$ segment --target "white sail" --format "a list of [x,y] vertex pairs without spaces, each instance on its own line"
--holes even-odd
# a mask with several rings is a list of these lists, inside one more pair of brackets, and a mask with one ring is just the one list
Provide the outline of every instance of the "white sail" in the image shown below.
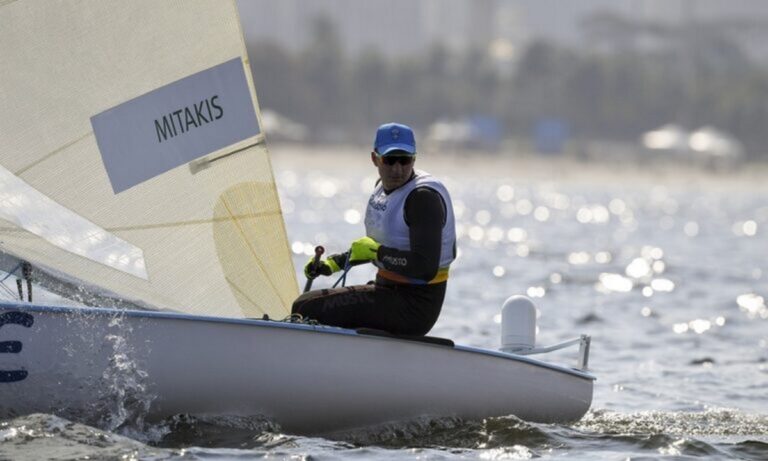
[[[220,316],[284,316],[298,291],[268,153],[258,126],[259,111],[234,1],[208,0],[152,0],[50,1],[16,0],[0,4],[0,251],[122,297],[160,308]],[[146,115],[149,125],[135,121]]]

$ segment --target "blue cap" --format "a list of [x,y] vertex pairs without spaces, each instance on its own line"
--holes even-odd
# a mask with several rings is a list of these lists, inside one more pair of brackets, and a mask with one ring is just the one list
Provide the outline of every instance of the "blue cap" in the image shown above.
[[395,123],[388,123],[380,126],[377,131],[374,143],[374,150],[378,155],[385,156],[389,153],[395,151],[403,151],[408,154],[412,155],[416,155],[416,145],[413,130],[407,125]]

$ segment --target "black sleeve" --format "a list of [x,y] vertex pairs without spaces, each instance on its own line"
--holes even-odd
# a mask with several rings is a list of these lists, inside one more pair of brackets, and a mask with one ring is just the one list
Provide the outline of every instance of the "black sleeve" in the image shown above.
[[439,193],[429,187],[420,187],[412,191],[406,199],[404,208],[405,220],[409,227],[410,251],[403,251],[388,247],[381,246],[378,252],[378,259],[386,269],[406,276],[423,280],[431,280],[437,273],[439,266],[442,236],[442,230],[445,224],[446,216],[445,204]]

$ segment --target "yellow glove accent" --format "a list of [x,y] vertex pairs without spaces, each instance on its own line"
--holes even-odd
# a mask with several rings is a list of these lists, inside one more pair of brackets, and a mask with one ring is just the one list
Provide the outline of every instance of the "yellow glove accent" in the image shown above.
[[317,264],[314,263],[314,258],[313,256],[304,267],[304,273],[307,278],[314,278],[320,275],[328,276],[340,270],[340,266],[331,258],[319,260]]
[[381,245],[370,237],[363,237],[352,242],[350,252],[350,263],[371,261],[376,259],[378,250]]

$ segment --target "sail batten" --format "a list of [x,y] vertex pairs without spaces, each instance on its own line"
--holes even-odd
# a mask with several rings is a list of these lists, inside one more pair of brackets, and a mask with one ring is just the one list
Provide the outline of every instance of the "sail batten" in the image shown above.
[[[0,43],[12,45],[0,47],[0,106],[7,108],[0,113],[0,166],[10,176],[0,179],[1,250],[53,273],[60,273],[120,297],[160,308],[201,314],[237,317],[285,316],[298,289],[269,156],[259,125],[260,116],[234,1],[205,0],[131,1],[112,0],[96,2],[71,0],[67,2],[28,2],[0,3]],[[144,274],[122,268],[143,266]],[[23,182],[27,191],[22,193],[17,181]],[[97,255],[88,248],[101,248]]]

